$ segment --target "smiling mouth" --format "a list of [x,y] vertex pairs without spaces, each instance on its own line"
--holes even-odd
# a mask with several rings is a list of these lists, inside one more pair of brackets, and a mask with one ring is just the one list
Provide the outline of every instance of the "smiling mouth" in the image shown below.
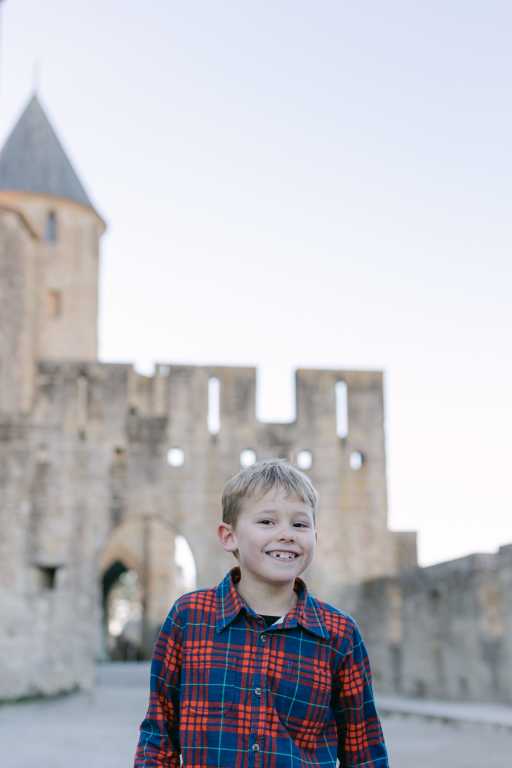
[[291,561],[295,560],[298,556],[298,554],[290,552],[282,551],[273,551],[271,552],[266,552],[266,554],[274,559],[280,560]]

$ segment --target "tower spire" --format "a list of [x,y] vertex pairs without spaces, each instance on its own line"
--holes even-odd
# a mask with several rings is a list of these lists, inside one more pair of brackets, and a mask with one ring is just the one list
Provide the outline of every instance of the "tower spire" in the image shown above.
[[12,130],[0,152],[0,190],[25,192],[50,195],[71,200],[94,210],[94,206],[82,184],[50,122],[42,106],[38,95],[34,93]]

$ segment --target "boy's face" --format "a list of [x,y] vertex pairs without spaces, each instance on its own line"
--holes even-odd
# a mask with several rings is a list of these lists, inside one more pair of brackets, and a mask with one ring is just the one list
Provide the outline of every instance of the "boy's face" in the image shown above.
[[224,523],[219,526],[219,537],[226,551],[238,551],[241,571],[244,576],[268,583],[277,584],[293,583],[295,577],[301,574],[313,560],[317,538],[315,522],[312,508],[295,496],[288,496],[281,488],[269,491],[265,496],[250,497],[244,500],[238,519],[234,527]]

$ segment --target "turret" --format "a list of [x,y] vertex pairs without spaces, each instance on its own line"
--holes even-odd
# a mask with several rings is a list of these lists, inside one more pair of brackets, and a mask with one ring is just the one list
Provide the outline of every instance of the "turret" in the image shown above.
[[[98,306],[99,242],[106,225],[96,210],[76,173],[43,109],[38,96],[34,95],[17,121],[0,154],[0,303],[4,305],[0,310],[0,411],[26,410],[30,409],[35,363],[39,360],[74,360],[95,361],[98,353]],[[17,302],[8,299],[15,286]]]

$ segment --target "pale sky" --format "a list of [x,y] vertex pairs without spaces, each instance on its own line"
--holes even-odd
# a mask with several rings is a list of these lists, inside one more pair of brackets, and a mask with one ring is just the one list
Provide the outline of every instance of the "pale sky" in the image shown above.
[[390,527],[419,530],[420,561],[427,564],[512,542],[511,438],[512,434],[511,277],[512,5],[508,2],[377,0],[231,0],[154,0],[150,3],[115,0],[64,1],[8,0],[3,5],[0,95],[2,140],[30,96],[36,72],[40,97],[84,184],[110,227],[104,240],[101,282],[101,360],[132,361],[146,373],[156,361],[253,365],[261,367],[260,419],[292,418],[291,371],[296,367],[364,368],[385,370]]

